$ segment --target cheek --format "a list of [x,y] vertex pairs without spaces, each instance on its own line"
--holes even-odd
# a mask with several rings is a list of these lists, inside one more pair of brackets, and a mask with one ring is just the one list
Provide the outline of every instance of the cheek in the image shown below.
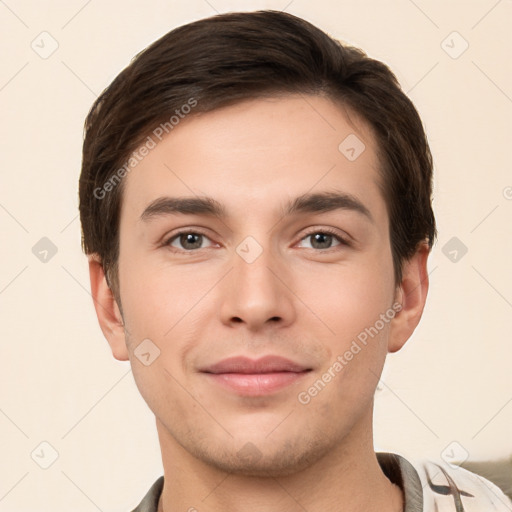
[[342,349],[347,340],[357,336],[362,330],[373,325],[393,304],[394,287],[391,256],[388,261],[367,261],[367,259],[356,264],[318,266],[315,272],[307,271],[295,276],[297,294],[308,309],[307,316],[310,320],[323,325],[323,331],[316,329],[317,333],[323,332],[325,336],[329,337],[329,333],[338,340]]
[[140,336],[158,339],[164,339],[201,297],[204,293],[204,286],[193,280],[179,267],[164,267],[160,264],[150,264],[150,260],[139,255],[133,250],[132,257],[120,258],[119,265],[119,271],[123,309],[126,317],[127,327],[132,333]]

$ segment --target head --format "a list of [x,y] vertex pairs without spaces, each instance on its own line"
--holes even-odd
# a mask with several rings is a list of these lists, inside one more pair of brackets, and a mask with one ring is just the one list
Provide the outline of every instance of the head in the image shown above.
[[[419,115],[386,65],[334,39],[305,21],[279,11],[225,14],[191,23],[169,32],[137,56],[96,100],[86,120],[80,192],[83,249],[89,256],[93,295],[102,329],[118,359],[131,359],[136,382],[166,435],[198,458],[228,470],[289,472],[321,456],[363,424],[368,425],[373,396],[387,353],[399,350],[419,323],[427,291],[426,261],[436,233],[431,203],[432,159]],[[258,357],[272,354],[290,358],[303,369],[297,379],[280,391],[248,395],[210,382],[212,365],[232,356]],[[137,347],[144,347],[154,361],[146,366],[137,356]],[[292,408],[294,419],[268,434]],[[240,456],[251,445],[259,456]],[[324,420],[329,408],[340,419]]]

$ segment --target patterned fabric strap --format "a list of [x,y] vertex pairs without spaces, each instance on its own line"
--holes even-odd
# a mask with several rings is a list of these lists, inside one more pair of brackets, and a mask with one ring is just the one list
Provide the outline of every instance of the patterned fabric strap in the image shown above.
[[424,499],[424,512],[512,512],[512,502],[499,487],[483,477],[458,466],[447,464],[446,462],[422,459],[411,462],[417,472],[422,484]]

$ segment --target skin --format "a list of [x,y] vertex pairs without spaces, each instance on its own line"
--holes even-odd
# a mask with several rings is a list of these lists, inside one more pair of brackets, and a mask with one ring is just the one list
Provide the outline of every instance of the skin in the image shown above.
[[[131,361],[134,378],[141,393],[155,415],[162,454],[165,482],[159,508],[167,512],[191,510],[206,511],[398,511],[403,509],[403,492],[389,481],[380,468],[374,451],[372,426],[374,394],[387,354],[400,350],[420,321],[428,289],[427,246],[420,246],[416,254],[404,264],[402,282],[395,284],[386,205],[379,185],[381,178],[374,135],[364,121],[322,96],[291,96],[252,100],[185,119],[127,175],[121,209],[119,275],[122,315],[106,283],[98,255],[89,256],[92,291],[99,323],[116,359]],[[311,371],[284,389],[264,396],[244,397],[213,383],[198,369],[238,354],[255,359],[268,354],[280,355],[309,367]],[[322,376],[349,348],[354,339],[397,302],[403,307],[306,406],[296,398]],[[283,205],[301,194],[324,191],[349,193],[367,208],[372,218],[351,209],[282,215]],[[150,203],[161,196],[186,197],[212,197],[223,205],[227,213],[224,219],[195,214],[167,214],[141,220],[141,214]],[[337,148],[352,133],[365,143],[365,150],[351,162]],[[254,237],[263,252],[250,264],[235,251],[246,236]],[[141,363],[133,352],[148,337],[161,353],[148,367]],[[196,250],[174,236],[180,228],[205,235]],[[349,245],[328,237],[320,247],[312,235],[332,229]]]

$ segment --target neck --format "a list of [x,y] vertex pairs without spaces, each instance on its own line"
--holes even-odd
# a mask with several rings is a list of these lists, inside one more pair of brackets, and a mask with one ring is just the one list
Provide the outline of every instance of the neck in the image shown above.
[[404,505],[403,491],[389,481],[379,465],[373,446],[373,435],[371,425],[372,411],[369,412],[370,428],[366,424],[356,425],[344,439],[324,456],[304,469],[284,476],[248,476],[223,471],[194,457],[178,444],[166,428],[157,421],[157,427],[161,445],[164,470],[164,486],[158,507],[159,512],[195,511],[199,512],[273,512],[277,509],[283,512],[316,512],[362,511],[369,512],[402,512]]

